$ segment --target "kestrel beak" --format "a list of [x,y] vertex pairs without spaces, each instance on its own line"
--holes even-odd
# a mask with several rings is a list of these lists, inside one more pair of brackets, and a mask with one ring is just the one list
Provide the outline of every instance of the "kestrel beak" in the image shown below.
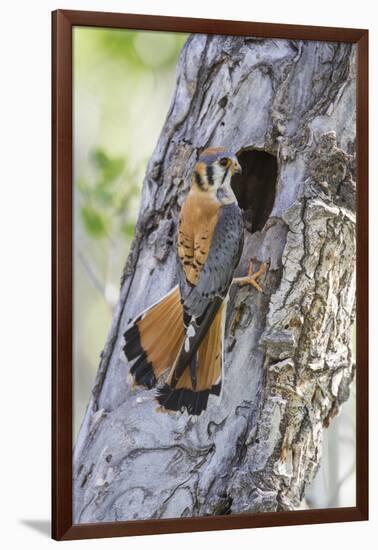
[[238,175],[242,174],[242,169],[238,161],[236,160],[235,159],[233,166],[233,175]]

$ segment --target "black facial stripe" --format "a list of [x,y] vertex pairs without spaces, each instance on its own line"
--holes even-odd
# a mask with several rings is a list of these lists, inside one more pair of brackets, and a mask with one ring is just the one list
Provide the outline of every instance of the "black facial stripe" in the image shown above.
[[210,165],[208,165],[206,169],[207,178],[208,182],[209,185],[212,186],[214,185],[213,171],[213,167]]
[[202,190],[204,185],[201,175],[196,171],[194,173],[195,180],[199,188]]
[[222,186],[226,178],[229,171],[230,166],[228,166],[225,171],[221,182],[221,184]]

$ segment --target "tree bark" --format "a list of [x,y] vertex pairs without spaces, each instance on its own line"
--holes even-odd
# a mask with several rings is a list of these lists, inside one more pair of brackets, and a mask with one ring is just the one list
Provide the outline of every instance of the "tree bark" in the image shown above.
[[[73,473],[75,523],[284,510],[298,507],[319,466],[323,431],[348,395],[353,374],[351,333],[355,304],[355,78],[354,47],[346,44],[196,35],[189,37],[179,59],[175,93],[162,133],[148,166],[143,187],[141,207],[131,251],[125,267],[120,297],[101,359],[94,388],[75,447]],[[233,185],[246,215],[245,246],[236,275],[245,275],[250,257],[269,262],[269,270],[261,281],[264,295],[249,287],[232,288],[227,315],[223,393],[221,398],[210,396],[208,409],[198,419],[181,413],[158,413],[151,391],[129,388],[127,377],[129,367],[123,353],[123,333],[128,321],[175,286],[176,249],[173,245],[180,207],[188,190],[191,173],[199,151],[208,145],[224,146],[238,152],[246,175]]]

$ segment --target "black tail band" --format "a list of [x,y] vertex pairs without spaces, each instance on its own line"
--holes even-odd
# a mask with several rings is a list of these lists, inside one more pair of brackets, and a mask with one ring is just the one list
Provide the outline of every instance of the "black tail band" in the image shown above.
[[136,384],[144,386],[151,390],[155,386],[157,381],[151,364],[148,360],[147,356],[141,345],[139,331],[137,325],[135,324],[126,331],[124,335],[125,341],[125,345],[123,349],[128,360],[131,361],[136,360],[130,369],[130,372],[134,377]]
[[194,391],[186,388],[176,389],[172,389],[167,383],[161,388],[159,388],[156,398],[157,400],[165,409],[184,412],[185,407],[190,415],[199,415],[206,409],[209,396],[211,394],[219,396],[221,389],[221,384],[220,382],[216,385],[212,386],[212,388],[200,391]]

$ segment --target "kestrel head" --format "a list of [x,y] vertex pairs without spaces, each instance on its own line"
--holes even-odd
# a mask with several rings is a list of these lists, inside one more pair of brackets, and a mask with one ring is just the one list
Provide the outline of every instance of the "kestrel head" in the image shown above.
[[193,176],[193,184],[203,191],[216,193],[219,188],[229,186],[232,175],[241,173],[241,167],[234,153],[222,147],[207,148],[202,152],[195,166]]

